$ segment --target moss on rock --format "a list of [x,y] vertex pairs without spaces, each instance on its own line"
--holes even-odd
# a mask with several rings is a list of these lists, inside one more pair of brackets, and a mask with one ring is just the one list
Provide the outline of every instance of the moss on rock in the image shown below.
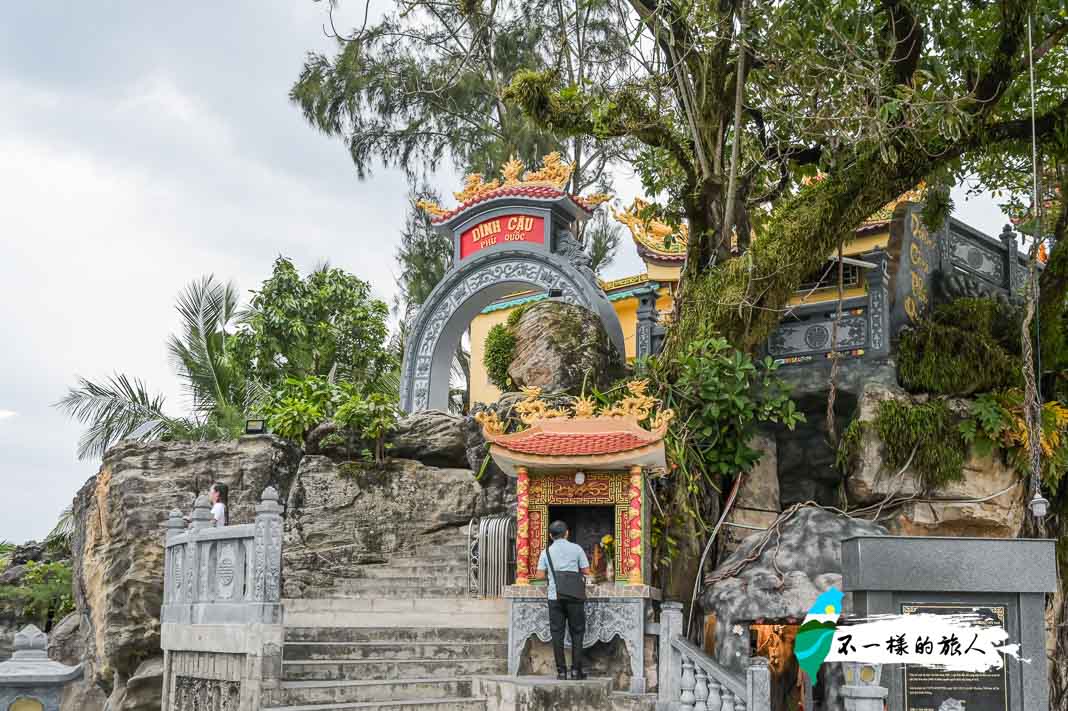
[[1019,330],[1020,318],[1017,311],[994,300],[965,298],[938,306],[929,318],[901,334],[898,353],[898,377],[902,386],[912,392],[924,392],[941,395],[967,395],[1001,389],[1018,385],[1020,380]]

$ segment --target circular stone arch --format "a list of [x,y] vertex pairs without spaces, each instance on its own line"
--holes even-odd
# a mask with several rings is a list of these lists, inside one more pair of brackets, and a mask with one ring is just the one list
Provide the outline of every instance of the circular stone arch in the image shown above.
[[521,289],[533,287],[547,292],[551,290],[560,293],[559,300],[584,308],[598,315],[611,341],[621,355],[625,354],[624,337],[618,317],[604,293],[592,280],[562,257],[542,250],[525,249],[518,245],[515,249],[492,250],[465,260],[447,274],[423,304],[413,326],[405,350],[401,387],[401,408],[408,413],[429,409],[447,410],[452,359],[464,333],[475,316],[492,303]]

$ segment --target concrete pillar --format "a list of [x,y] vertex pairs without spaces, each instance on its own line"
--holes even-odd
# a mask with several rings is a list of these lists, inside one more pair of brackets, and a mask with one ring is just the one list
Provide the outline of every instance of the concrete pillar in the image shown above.
[[681,692],[681,659],[672,646],[672,641],[683,636],[683,604],[678,602],[665,602],[661,604],[658,671],[658,701],[662,704],[668,704],[678,699]]
[[771,689],[770,669],[766,657],[751,657],[748,662],[746,673],[746,686],[747,690],[746,709],[757,711],[764,709],[770,709]]

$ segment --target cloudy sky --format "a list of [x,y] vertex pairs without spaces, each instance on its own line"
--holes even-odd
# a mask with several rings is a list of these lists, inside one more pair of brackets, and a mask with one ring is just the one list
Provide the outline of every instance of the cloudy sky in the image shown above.
[[[6,6],[0,36],[0,319],[8,343],[0,351],[0,541],[43,537],[83,482],[95,472],[99,463],[75,459],[79,428],[51,406],[79,374],[96,379],[116,371],[138,376],[168,395],[169,407],[180,412],[182,401],[163,346],[176,325],[174,295],[190,280],[211,272],[247,290],[260,284],[277,254],[289,255],[303,270],[325,259],[372,282],[379,297],[390,300],[394,291],[393,251],[404,216],[406,185],[399,173],[380,169],[370,181],[358,182],[343,146],[316,133],[286,99],[307,50],[329,50],[332,43],[323,36],[324,6],[307,0],[230,0],[224,3],[19,3]],[[995,234],[1005,220],[989,200],[958,203],[959,217]],[[640,264],[628,246],[608,277],[636,272]],[[636,187],[628,180],[619,194],[628,201]],[[437,176],[442,189],[454,185],[454,175]],[[344,8],[350,23],[359,8]]]

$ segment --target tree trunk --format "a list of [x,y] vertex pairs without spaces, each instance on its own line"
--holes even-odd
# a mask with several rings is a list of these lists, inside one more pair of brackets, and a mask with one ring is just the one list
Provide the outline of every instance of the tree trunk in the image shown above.
[[[669,360],[688,342],[718,334],[742,350],[751,350],[763,342],[780,320],[787,302],[804,277],[824,264],[842,238],[847,244],[853,239],[855,227],[878,209],[918,183],[934,164],[922,155],[888,167],[876,154],[803,189],[799,194],[782,202],[776,209],[747,254],[719,262],[709,269],[707,259],[716,246],[720,255],[729,248],[729,240],[713,241],[719,226],[715,216],[720,213],[722,196],[706,188],[706,209],[691,208],[688,213],[704,219],[705,237],[693,236],[676,324],[669,332],[665,348]],[[704,258],[707,263],[695,264],[693,258]]]

